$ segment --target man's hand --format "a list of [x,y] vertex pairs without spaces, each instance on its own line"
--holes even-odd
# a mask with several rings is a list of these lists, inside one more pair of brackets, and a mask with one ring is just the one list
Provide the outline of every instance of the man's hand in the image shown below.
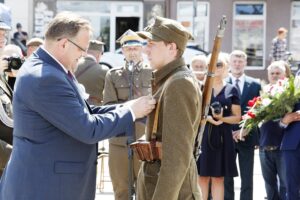
[[300,121],[300,110],[290,113],[285,114],[285,116],[281,119],[283,120],[281,120],[283,124],[287,125],[295,121]]
[[136,118],[136,119],[145,117],[146,116],[155,108],[156,100],[154,99],[150,96],[144,96],[137,98],[137,99],[126,102],[125,105],[130,107],[134,113]]
[[233,139],[235,142],[244,141],[245,141],[245,136],[247,136],[249,132],[249,131],[245,129],[244,128],[242,133],[241,134],[241,129],[239,130],[233,131],[232,133]]

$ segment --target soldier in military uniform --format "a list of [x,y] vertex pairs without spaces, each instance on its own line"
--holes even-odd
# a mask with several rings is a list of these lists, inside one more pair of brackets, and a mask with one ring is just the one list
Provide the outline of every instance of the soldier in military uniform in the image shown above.
[[6,43],[6,36],[7,32],[11,29],[4,22],[0,21],[0,49],[1,53],[0,64],[0,178],[1,176],[3,171],[9,159],[12,149],[12,145],[11,147],[13,135],[12,134],[13,127],[12,112],[12,91],[9,86],[4,76],[4,72],[7,68],[7,62],[2,60],[2,53]]
[[88,102],[93,105],[101,105],[103,98],[103,91],[104,87],[105,77],[106,74],[109,69],[107,66],[101,65],[99,63],[101,56],[103,52],[103,47],[104,43],[98,40],[91,40],[89,44],[89,47],[87,52],[87,56],[78,61],[78,68],[75,73],[75,75],[79,83],[83,84],[86,90],[86,91],[89,95]]
[[[144,95],[149,94],[151,85],[151,68],[143,62],[142,53],[142,39],[134,32],[128,29],[117,41],[121,44],[123,53],[125,57],[125,65],[121,67],[116,67],[107,72],[105,83],[104,94],[104,98],[103,100],[104,104],[122,103],[130,99],[134,99]],[[126,137],[117,137],[109,140],[109,169],[114,191],[115,197],[116,200],[127,200],[129,195],[128,188],[129,181],[128,174],[128,138]],[[145,131],[145,124],[141,122],[135,122],[135,138],[141,137]],[[133,178],[135,181],[139,170],[140,164],[134,155],[133,158],[133,167],[132,172]]]
[[[197,171],[195,159],[193,153],[196,137],[201,116],[201,109],[202,105],[201,92],[196,78],[186,65],[182,55],[186,47],[187,41],[192,38],[191,34],[179,23],[173,20],[157,17],[153,25],[146,27],[144,31],[139,33],[140,36],[148,40],[145,50],[149,60],[150,66],[154,69],[153,74],[152,89],[153,97],[158,100],[156,108],[158,111],[158,120],[155,116],[156,111],[152,111],[148,117],[147,121],[146,136],[147,141],[156,140],[156,144],[160,144],[161,158],[152,162],[143,161],[138,177],[137,190],[137,200],[160,200],[164,199],[171,200],[197,200],[201,199],[201,194],[197,182]],[[153,134],[154,120],[158,122],[156,134]]]

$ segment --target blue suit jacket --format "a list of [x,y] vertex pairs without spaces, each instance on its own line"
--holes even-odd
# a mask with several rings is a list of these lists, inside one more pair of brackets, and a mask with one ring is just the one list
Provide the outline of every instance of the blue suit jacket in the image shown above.
[[47,52],[41,48],[30,58],[25,62],[19,72],[16,84],[13,102],[14,122],[14,138],[13,151],[8,165],[0,182],[0,199],[11,200],[86,200],[94,200],[95,192],[97,154],[97,141],[126,133],[132,133],[133,127],[132,115],[127,107],[113,106],[99,107],[89,107],[81,97],[77,89],[76,84]]
[[[297,150],[295,149],[299,148],[300,142],[300,122],[291,122],[293,123],[289,124],[287,128],[285,129],[281,145],[281,149],[284,150]],[[300,110],[300,102],[295,105],[294,111]]]
[[[242,94],[240,99],[242,114],[243,116],[248,109],[247,107],[248,105],[248,101],[260,95],[261,87],[260,83],[255,79],[249,76],[245,76],[245,80]],[[245,136],[245,141],[241,141],[236,144],[238,145],[250,146],[252,147],[256,145],[258,145],[258,131],[255,129],[254,128],[246,138]],[[234,130],[240,130],[239,125],[235,125],[234,128]],[[226,80],[230,83],[232,83],[232,81],[230,77]]]

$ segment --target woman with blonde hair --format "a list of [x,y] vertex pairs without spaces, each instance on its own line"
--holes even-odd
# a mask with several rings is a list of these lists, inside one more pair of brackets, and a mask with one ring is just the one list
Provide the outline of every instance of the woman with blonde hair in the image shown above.
[[241,118],[241,112],[239,95],[237,89],[232,85],[224,81],[224,75],[227,69],[226,65],[227,63],[223,56],[219,55],[213,86],[213,92],[211,102],[211,106],[201,145],[201,153],[197,163],[199,177],[198,181],[202,192],[203,199],[207,200],[208,196],[209,181],[211,180],[211,192],[214,200],[224,200],[224,176],[234,177],[238,175],[236,163],[235,164],[234,142],[232,136],[232,124],[238,124]]

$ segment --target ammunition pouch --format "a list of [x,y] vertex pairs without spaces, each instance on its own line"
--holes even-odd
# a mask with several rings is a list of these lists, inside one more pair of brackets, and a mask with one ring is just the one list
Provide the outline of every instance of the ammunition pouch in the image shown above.
[[161,142],[159,142],[155,140],[147,141],[143,140],[139,140],[130,144],[130,148],[133,149],[134,152],[138,159],[142,161],[151,162],[157,161],[162,159]]

